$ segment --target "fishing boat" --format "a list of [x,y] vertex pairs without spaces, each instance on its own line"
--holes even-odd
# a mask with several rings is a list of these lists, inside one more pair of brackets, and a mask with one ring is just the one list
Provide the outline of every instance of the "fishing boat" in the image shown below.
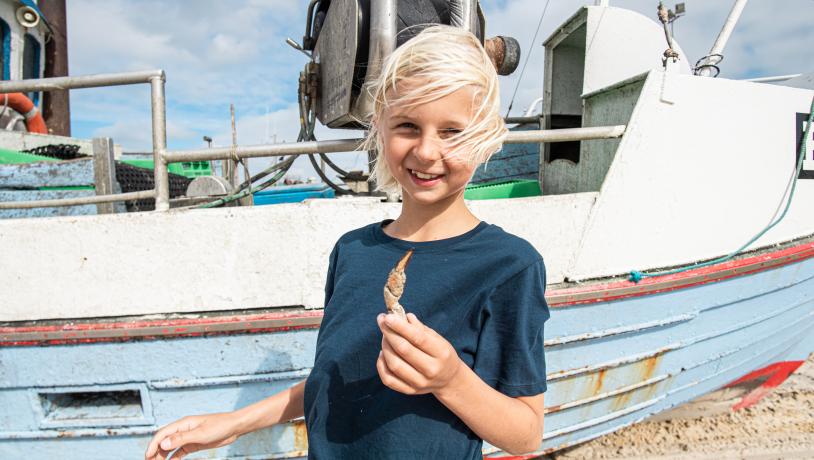
[[[633,12],[601,3],[580,8],[546,40],[543,111],[535,120],[540,129],[512,130],[508,144],[537,144],[539,196],[470,202],[474,214],[528,240],[546,258],[550,319],[544,330],[548,385],[543,445],[526,459],[571,446],[636,423],[731,384],[745,389],[735,409],[753,404],[798,367],[814,349],[814,144],[809,126],[814,95],[809,74],[779,84],[712,78],[723,42],[693,66],[662,24]],[[0,91],[100,86],[117,82],[150,84],[155,162],[153,190],[72,198],[70,204],[98,205],[118,200],[153,199],[156,211],[0,220],[0,266],[5,288],[0,307],[0,458],[139,458],[156,428],[188,414],[228,411],[262,399],[307,377],[312,366],[329,251],[337,238],[350,229],[397,215],[399,204],[376,196],[350,196],[262,206],[171,209],[167,163],[352,151],[358,139],[315,141],[305,127],[303,142],[200,150],[167,150],[164,125],[163,72],[1,82]],[[199,454],[199,458],[296,458],[307,454],[307,433],[301,419],[242,437],[232,445]],[[320,23],[321,33],[299,46],[327,66],[332,40],[359,27],[357,2],[333,0],[328,10],[313,1],[308,13],[309,31]],[[369,56],[385,55],[395,44],[394,1],[383,1],[362,16],[370,19]],[[357,103],[351,97],[334,111],[310,109],[326,123],[345,123]],[[724,42],[745,2],[737,1],[719,39]],[[485,458],[511,457],[486,444]],[[511,155],[505,155],[498,171],[511,171]]]

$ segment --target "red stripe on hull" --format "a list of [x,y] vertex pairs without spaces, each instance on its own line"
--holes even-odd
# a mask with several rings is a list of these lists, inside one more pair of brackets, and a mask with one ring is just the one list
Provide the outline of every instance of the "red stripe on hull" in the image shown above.
[[814,241],[799,245],[760,255],[726,262],[719,264],[666,276],[646,278],[638,283],[627,281],[619,281],[602,284],[593,284],[572,288],[552,290],[547,297],[550,307],[563,307],[589,303],[595,303],[672,291],[752,274],[805,260],[814,257]]
[[[70,320],[72,324],[62,324],[43,326],[12,326],[0,327],[0,346],[32,346],[161,339],[180,337],[197,337],[215,335],[272,332],[318,328],[322,318],[322,310],[298,310],[257,314],[152,320],[117,321],[93,323],[81,320]],[[647,278],[638,284],[628,281],[618,281],[607,283],[598,283],[579,287],[551,290],[546,297],[550,306],[554,308],[603,302],[666,292],[748,275],[794,263],[814,257],[814,241],[767,253],[663,277]]]

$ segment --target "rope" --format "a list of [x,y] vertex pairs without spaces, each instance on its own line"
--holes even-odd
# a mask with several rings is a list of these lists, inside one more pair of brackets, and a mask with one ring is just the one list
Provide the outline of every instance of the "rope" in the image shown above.
[[513,104],[515,98],[519,88],[522,78],[531,55],[531,51],[534,46],[544,18],[550,2],[550,0],[547,0],[543,10],[536,30],[530,46],[528,55],[527,55],[522,68],[519,76],[509,105],[507,110],[506,117],[509,117]]
[[[630,272],[629,281],[636,283],[647,277],[658,277],[670,275],[725,262],[732,259],[761,237],[772,228],[782,221],[790,207],[792,202],[796,186],[807,150],[807,140],[811,133],[811,127],[814,122],[814,99],[812,99],[811,107],[803,137],[800,146],[798,154],[798,160],[793,174],[791,178],[791,188],[784,208],[780,216],[768,225],[739,248],[727,255],[722,257],[701,263],[693,264],[666,271],[647,273],[635,270]],[[781,201],[780,206],[785,198],[785,190],[784,195]]]
[[297,156],[295,155],[291,155],[284,161],[273,166],[274,170],[279,169],[280,171],[267,181],[253,188],[245,188],[235,193],[214,201],[195,206],[193,208],[211,208],[220,206],[238,200],[247,196],[251,193],[262,191],[274,184],[287,173]]

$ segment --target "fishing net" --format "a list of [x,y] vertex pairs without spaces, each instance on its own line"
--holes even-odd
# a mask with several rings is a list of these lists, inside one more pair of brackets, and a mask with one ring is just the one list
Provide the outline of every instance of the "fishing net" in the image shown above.
[[[115,161],[116,178],[121,188],[122,193],[154,189],[154,174],[152,169],[138,167],[119,161]],[[90,157],[79,152],[80,146],[65,144],[52,144],[26,150],[22,152],[63,160],[69,160]],[[169,173],[170,198],[175,198],[184,195],[186,190],[192,179],[177,174]],[[155,210],[153,198],[146,199],[125,201],[125,205],[128,212],[146,211]]]

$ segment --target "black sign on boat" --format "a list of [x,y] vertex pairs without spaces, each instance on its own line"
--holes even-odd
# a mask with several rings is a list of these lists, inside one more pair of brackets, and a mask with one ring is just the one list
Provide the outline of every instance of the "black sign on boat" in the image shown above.
[[[807,140],[806,151],[802,152],[800,150],[803,135],[804,135],[809,114],[803,113],[797,113],[795,125],[796,132],[795,153],[795,165],[799,160],[801,154],[806,155],[798,179],[814,179],[814,134]],[[814,133],[814,129],[810,132]]]

